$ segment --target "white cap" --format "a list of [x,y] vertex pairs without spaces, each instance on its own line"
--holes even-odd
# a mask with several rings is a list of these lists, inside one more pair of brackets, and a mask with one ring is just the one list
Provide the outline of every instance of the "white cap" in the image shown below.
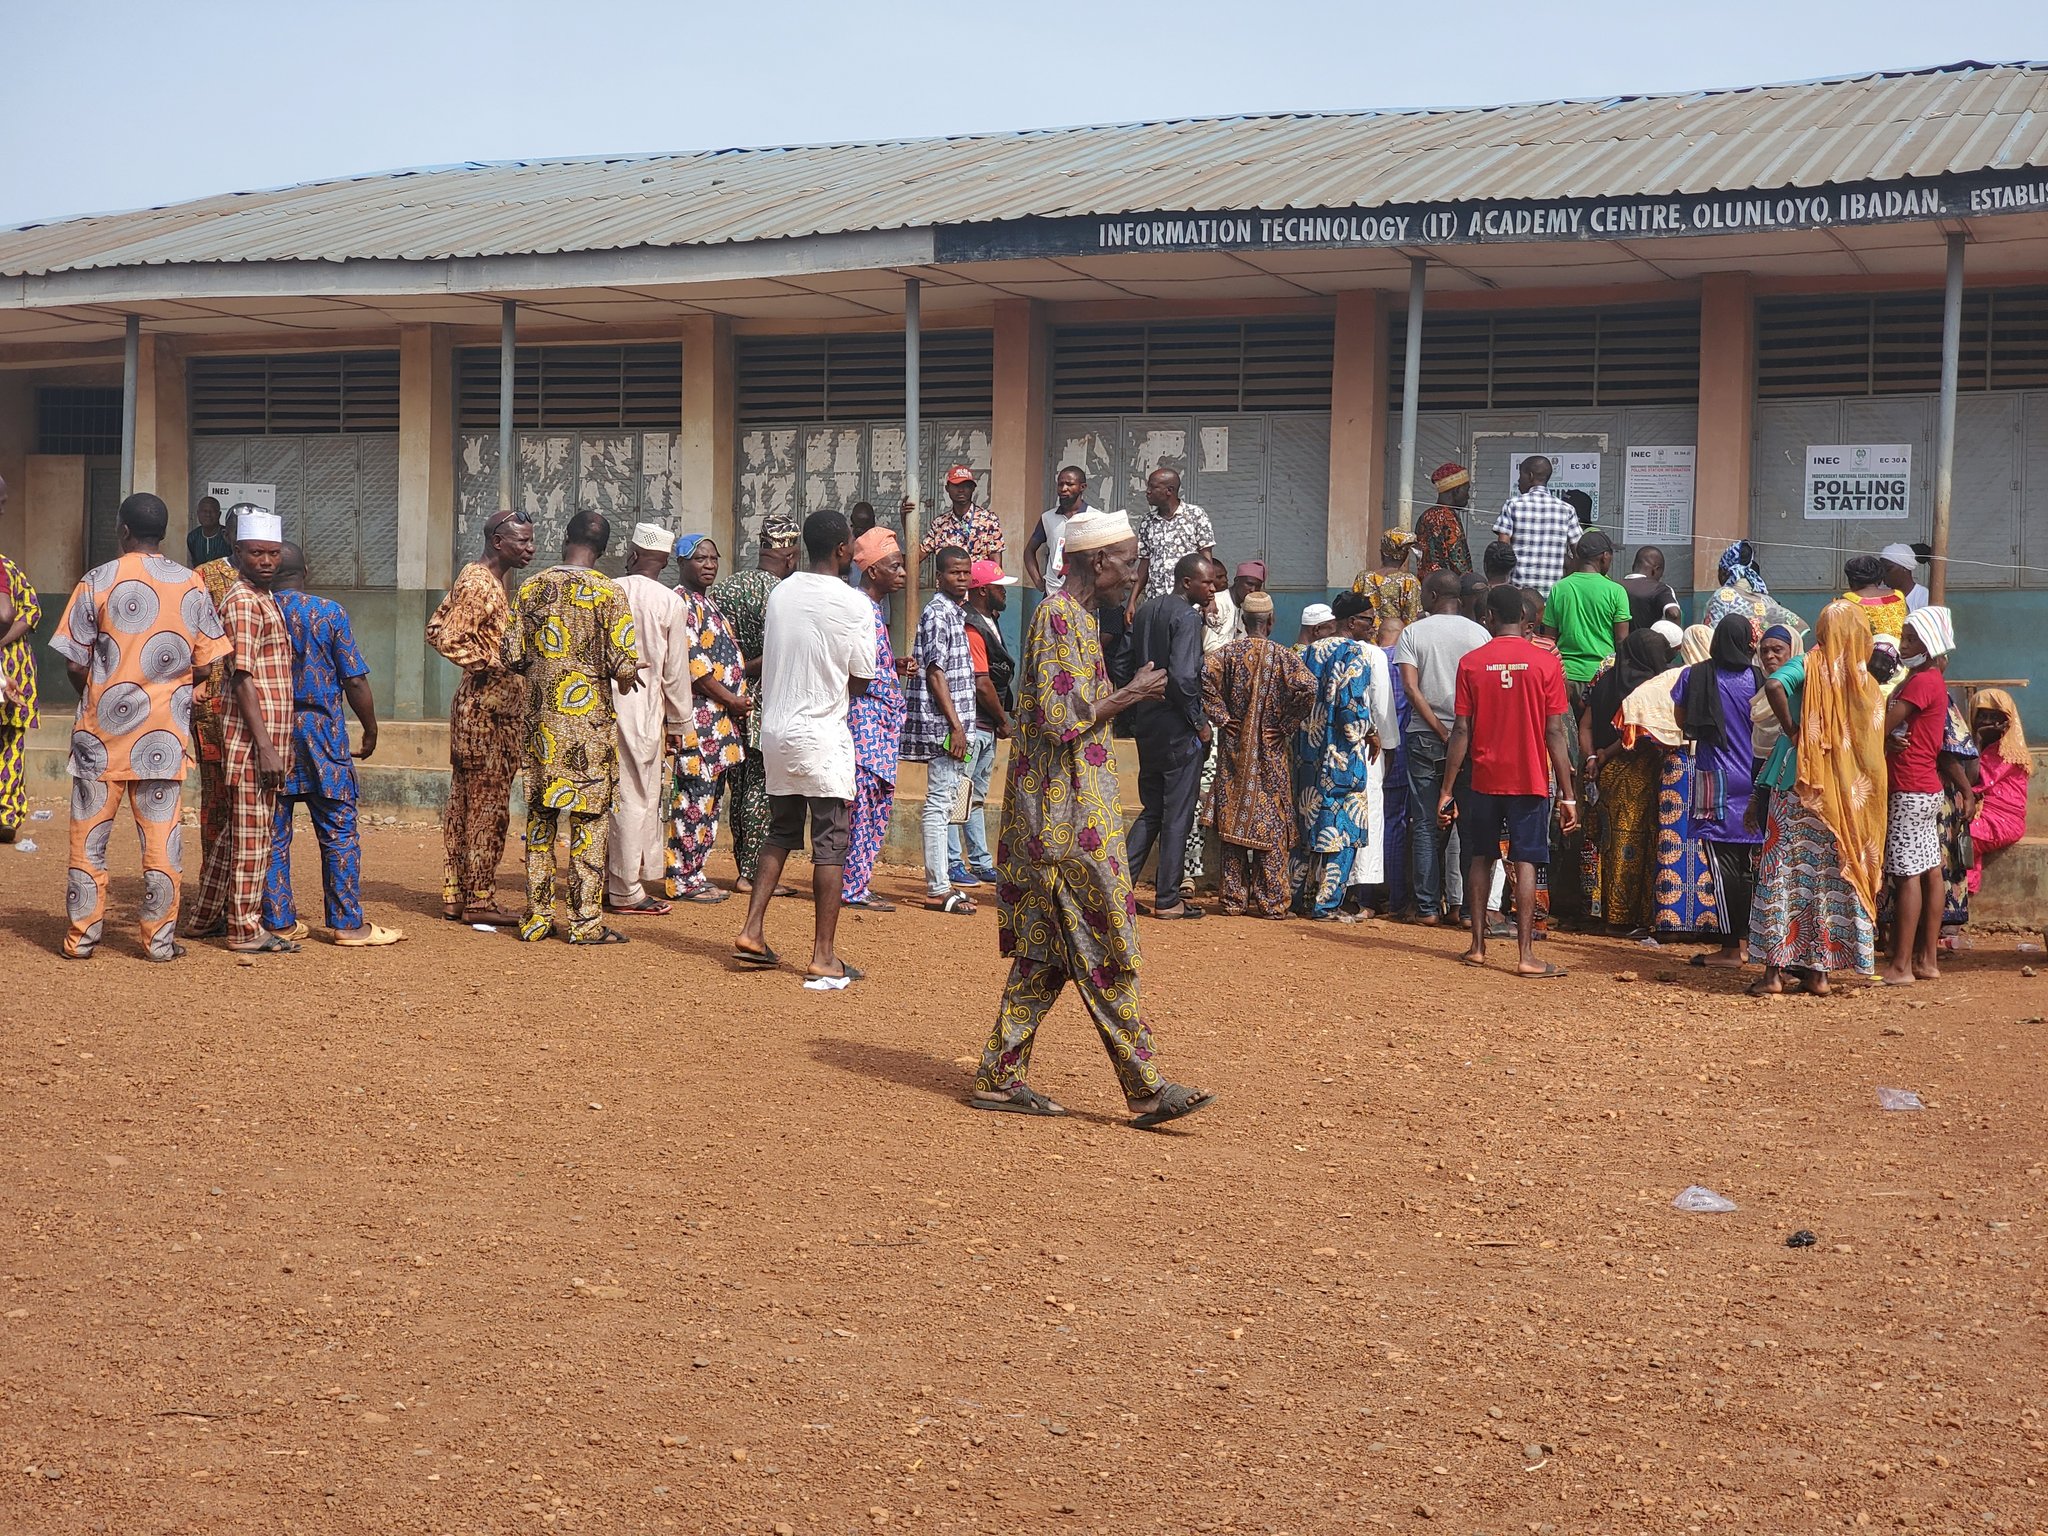
[[1335,621],[1334,609],[1328,603],[1311,603],[1303,609],[1300,622],[1305,627]]
[[635,525],[632,531],[630,542],[632,548],[647,551],[668,554],[673,551],[674,537],[662,524],[643,522]]
[[281,516],[274,512],[252,508],[238,513],[235,522],[235,538],[237,542],[262,542],[283,543]]
[[1680,625],[1670,620],[1658,620],[1650,626],[1651,630],[1665,639],[1675,652],[1684,642],[1684,632]]
[[1063,532],[1062,555],[1082,553],[1115,545],[1135,537],[1128,515],[1124,511],[1104,512],[1097,508],[1071,516]]
[[1910,571],[1920,558],[1911,545],[1903,542],[1895,542],[1885,546],[1879,553],[1879,559]]

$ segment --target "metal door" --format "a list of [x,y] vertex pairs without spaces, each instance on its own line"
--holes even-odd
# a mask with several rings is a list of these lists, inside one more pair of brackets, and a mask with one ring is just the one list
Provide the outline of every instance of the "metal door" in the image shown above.
[[314,585],[339,590],[391,588],[397,585],[398,443],[397,434],[321,434],[297,436],[194,437],[191,441],[191,476],[195,488],[217,481],[269,483],[277,487],[277,510],[284,519],[286,536],[304,548]]

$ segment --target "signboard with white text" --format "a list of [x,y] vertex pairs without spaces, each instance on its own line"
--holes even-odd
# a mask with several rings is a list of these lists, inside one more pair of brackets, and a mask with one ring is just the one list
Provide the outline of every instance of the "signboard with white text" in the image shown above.
[[1804,515],[1807,520],[1906,519],[1910,516],[1911,444],[1807,445]]

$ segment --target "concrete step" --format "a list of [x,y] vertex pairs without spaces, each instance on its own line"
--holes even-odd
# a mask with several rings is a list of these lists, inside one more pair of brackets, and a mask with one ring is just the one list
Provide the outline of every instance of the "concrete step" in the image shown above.
[[1971,923],[1994,924],[2038,931],[2048,929],[2048,836],[2028,836],[2015,845],[1985,858],[1981,889],[1972,897]]

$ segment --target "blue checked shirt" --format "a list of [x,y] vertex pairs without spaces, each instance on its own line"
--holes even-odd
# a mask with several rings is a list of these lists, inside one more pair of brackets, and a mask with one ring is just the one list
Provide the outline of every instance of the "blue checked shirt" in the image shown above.
[[901,754],[902,760],[928,762],[946,754],[944,744],[949,728],[943,713],[927,687],[926,673],[934,665],[941,667],[956,711],[964,726],[973,721],[974,673],[962,607],[943,593],[935,593],[925,608],[919,624],[913,651],[915,670],[904,686],[906,709],[903,728]]
[[294,712],[294,748],[282,795],[353,801],[356,797],[356,775],[343,714],[343,680],[366,675],[369,670],[355,643],[347,613],[333,601],[296,591],[280,590],[274,594],[291,645]]
[[1495,533],[1510,535],[1517,560],[1514,579],[1517,586],[1533,588],[1545,596],[1565,575],[1568,556],[1582,529],[1575,508],[1544,486],[1538,486],[1507,499],[1494,526]]

